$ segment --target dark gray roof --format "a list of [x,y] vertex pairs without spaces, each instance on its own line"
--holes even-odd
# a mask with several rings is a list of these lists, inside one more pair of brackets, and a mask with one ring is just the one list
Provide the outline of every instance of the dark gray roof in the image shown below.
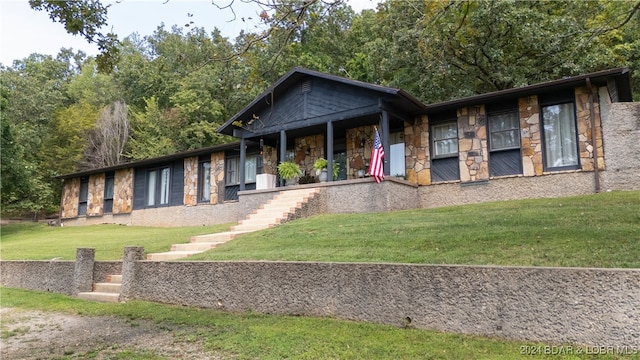
[[140,167],[169,162],[190,157],[204,155],[215,152],[239,149],[239,142],[232,142],[234,143],[223,144],[192,150],[177,153],[159,157],[134,161],[111,166],[81,171],[69,174],[57,176],[57,178],[64,179],[86,176],[94,174],[113,171],[122,169]]
[[522,87],[509,89],[483,94],[437,103],[426,106],[426,113],[433,113],[467,106],[494,102],[547,92],[577,87],[577,86],[585,85],[588,78],[594,85],[606,85],[612,87],[616,96],[615,102],[627,102],[632,101],[632,94],[629,70],[628,68],[616,68],[573,77],[568,77],[558,80],[550,81]]
[[377,92],[393,96],[398,103],[402,103],[402,108],[413,114],[422,112],[426,109],[426,105],[402,89],[388,87],[345,78],[340,76],[320,72],[300,67],[296,67],[283,76],[239,112],[221,126],[217,131],[225,134],[232,135],[233,131],[233,123],[237,120],[244,118],[256,112],[258,107],[262,106],[265,100],[272,96],[278,97],[278,95],[287,90],[289,87],[294,86],[302,79],[310,76],[320,78]]

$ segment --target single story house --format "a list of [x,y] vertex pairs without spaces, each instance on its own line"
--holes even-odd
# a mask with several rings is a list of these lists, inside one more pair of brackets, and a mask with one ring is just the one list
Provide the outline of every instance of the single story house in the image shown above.
[[[339,167],[338,177],[327,182],[294,186],[318,186],[326,193],[320,212],[359,212],[431,207],[484,201],[577,195],[602,191],[640,189],[640,104],[632,102],[629,69],[618,68],[522,87],[433,104],[425,104],[403,90],[366,83],[297,67],[285,75],[217,130],[238,138],[238,142],[61,176],[64,182],[60,218],[64,225],[107,223],[165,226],[216,224],[240,220],[275,193],[288,188],[277,176],[277,165],[284,160],[299,164],[308,180],[315,176],[314,161],[322,157]],[[383,167],[386,178],[380,185],[364,174],[368,168],[376,128],[380,134],[385,155]]]

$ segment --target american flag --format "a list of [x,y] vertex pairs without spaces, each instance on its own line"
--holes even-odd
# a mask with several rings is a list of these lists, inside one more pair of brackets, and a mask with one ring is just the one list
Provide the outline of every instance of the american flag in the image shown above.
[[380,183],[384,178],[384,169],[383,165],[384,151],[378,131],[376,128],[375,135],[374,144],[372,149],[370,165],[369,174],[374,177],[375,183]]

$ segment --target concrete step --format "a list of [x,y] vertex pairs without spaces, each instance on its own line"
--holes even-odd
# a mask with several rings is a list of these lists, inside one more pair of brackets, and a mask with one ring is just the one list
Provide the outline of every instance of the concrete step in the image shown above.
[[204,251],[172,251],[168,252],[148,254],[147,256],[147,260],[154,261],[168,261],[188,257],[202,252]]
[[120,294],[118,293],[96,292],[83,292],[79,293],[77,297],[84,300],[104,302],[118,302]]
[[233,230],[250,231],[257,231],[267,229],[276,225],[272,224],[266,223],[257,223],[255,224],[246,224],[234,226],[232,228]]
[[228,241],[233,239],[237,236],[246,232],[244,231],[227,231],[229,232],[224,232],[204,235],[192,236],[191,241],[192,243],[203,242],[223,242]]
[[111,283],[122,283],[122,275],[107,275],[106,282]]
[[177,244],[173,244],[171,247],[171,251],[206,251],[215,247],[220,244],[225,242],[193,242],[195,243]]
[[108,293],[113,293],[120,294],[122,286],[122,284],[120,283],[94,283],[93,286],[93,292]]

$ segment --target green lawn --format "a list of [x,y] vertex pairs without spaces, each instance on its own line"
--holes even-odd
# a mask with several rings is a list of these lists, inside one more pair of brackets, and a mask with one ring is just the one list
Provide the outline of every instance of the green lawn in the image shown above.
[[[628,192],[613,192],[566,198],[512,201],[384,213],[322,215],[294,221],[274,228],[245,235],[209,251],[185,260],[275,260],[300,261],[378,262],[536,266],[640,268],[640,191]],[[1,227],[0,252],[3,259],[75,259],[76,247],[95,247],[97,260],[121,259],[124,246],[143,245],[147,253],[168,251],[171,244],[185,242],[193,235],[229,230],[230,224],[208,227],[180,228],[149,228],[108,225],[57,228],[24,224]]]
[[567,198],[512,201],[384,213],[323,215],[294,221],[275,228],[245,235],[205,253],[194,256],[188,260],[287,260],[310,261],[385,262],[415,263],[587,267],[640,267],[640,192],[614,192]]
[[163,252],[169,251],[171,244],[188,242],[191,236],[227,231],[232,224],[209,226],[172,228],[162,228],[110,225],[103,225],[72,227],[50,227],[42,224],[28,223],[4,225],[0,229],[0,256],[2,260],[48,260],[52,259],[67,260],[76,260],[76,249],[80,247],[96,248],[96,260],[118,260],[122,258],[124,247],[129,246],[144,246],[146,253]]
[[[15,307],[25,309],[35,309],[91,316],[110,315],[125,317],[136,327],[136,321],[151,320],[161,328],[181,328],[173,332],[174,342],[202,340],[207,350],[214,351],[234,359],[451,359],[524,359],[532,356],[521,354],[524,348],[553,345],[559,348],[558,344],[534,344],[487,337],[463,335],[375,324],[315,317],[281,316],[248,313],[234,314],[215,310],[166,305],[139,301],[124,303],[100,303],[83,301],[63,295],[5,288],[0,288],[3,307]],[[161,359],[150,349],[128,349],[123,347],[118,358],[137,359]],[[592,359],[593,355],[546,356],[537,354],[535,359]],[[611,356],[597,356],[598,359],[636,359],[640,357]],[[3,336],[10,336],[8,325],[2,325]],[[83,357],[83,354],[73,354],[73,358]]]

